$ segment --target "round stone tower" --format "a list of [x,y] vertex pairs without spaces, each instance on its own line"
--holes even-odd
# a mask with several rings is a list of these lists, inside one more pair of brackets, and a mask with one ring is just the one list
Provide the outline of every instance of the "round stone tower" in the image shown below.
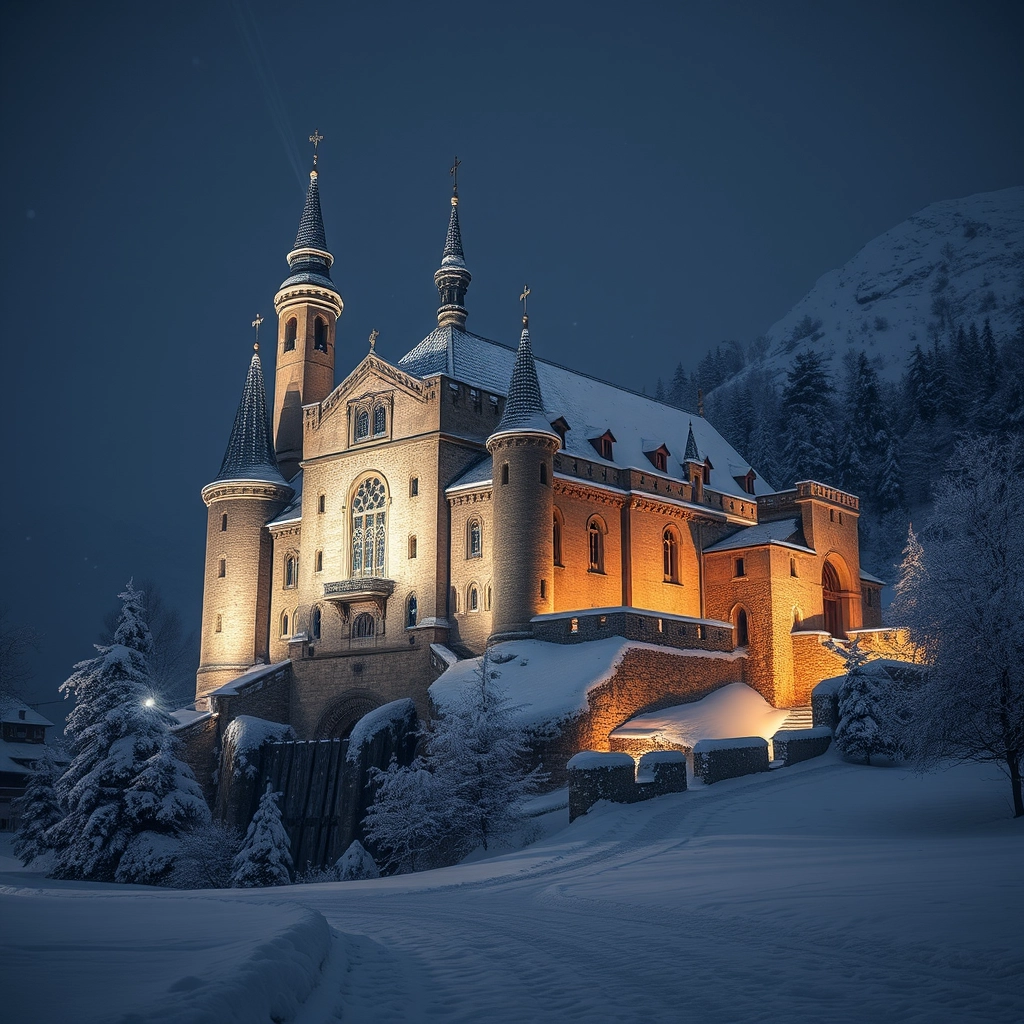
[[561,442],[545,414],[528,329],[528,317],[523,313],[523,328],[501,421],[486,443],[492,458],[494,529],[494,596],[492,632],[487,642],[521,638],[532,635],[531,617],[551,611],[553,606],[553,457]]
[[[318,173],[315,154],[304,208],[293,248],[287,255],[290,273],[273,299],[279,322],[276,360],[273,435],[280,472],[289,481],[297,474],[302,456],[303,431],[302,406],[323,401],[334,388],[336,326],[345,305],[331,279],[330,271],[334,258],[327,248],[318,190]],[[311,139],[317,145],[321,137],[315,132]]]
[[270,592],[272,579],[272,545],[266,524],[286,506],[294,493],[279,470],[272,441],[261,362],[257,351],[253,355],[219,475],[201,491],[208,510],[207,538],[200,660],[196,689],[197,700],[268,657]]

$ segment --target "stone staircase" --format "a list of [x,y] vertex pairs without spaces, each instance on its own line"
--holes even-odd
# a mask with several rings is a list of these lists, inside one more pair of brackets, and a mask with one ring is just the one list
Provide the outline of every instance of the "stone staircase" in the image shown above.
[[809,729],[813,727],[812,705],[808,704],[790,708],[788,716],[781,725],[779,731],[786,730],[800,730]]

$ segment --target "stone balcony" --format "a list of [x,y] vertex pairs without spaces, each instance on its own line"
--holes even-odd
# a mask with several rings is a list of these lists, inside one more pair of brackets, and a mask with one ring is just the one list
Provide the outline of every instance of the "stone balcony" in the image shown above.
[[343,605],[347,614],[349,604],[368,602],[376,604],[384,615],[388,598],[393,594],[395,587],[395,580],[378,577],[357,577],[349,579],[324,583],[324,599]]

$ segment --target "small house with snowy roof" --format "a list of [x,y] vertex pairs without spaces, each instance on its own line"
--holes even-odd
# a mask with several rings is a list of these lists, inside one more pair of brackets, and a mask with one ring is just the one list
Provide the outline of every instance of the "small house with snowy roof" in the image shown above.
[[[730,658],[730,678],[705,670],[700,656],[627,669],[599,727],[608,733],[639,711],[664,705],[665,672],[694,674],[683,690],[695,697],[729,681],[745,681],[777,708],[805,704],[814,683],[837,670],[824,642],[880,626],[879,581],[860,572],[857,497],[812,480],[779,493],[703,418],[544,358],[545,325],[533,337],[525,303],[516,344],[492,340],[467,328],[470,273],[462,243],[457,186],[453,191],[442,255],[434,280],[439,296],[435,327],[392,362],[376,351],[376,331],[361,359],[336,339],[344,304],[332,273],[314,165],[287,276],[274,298],[278,322],[273,396],[269,402],[259,352],[253,353],[221,469],[201,493],[208,510],[201,653],[196,692],[199,709],[252,693],[244,712],[290,722],[300,738],[344,737],[365,713],[395,699],[413,697],[422,715],[429,715],[428,687],[457,660],[480,655],[490,644],[529,639],[568,645],[610,635],[629,636],[650,652],[662,648]],[[275,666],[248,689],[232,682],[260,664]]]

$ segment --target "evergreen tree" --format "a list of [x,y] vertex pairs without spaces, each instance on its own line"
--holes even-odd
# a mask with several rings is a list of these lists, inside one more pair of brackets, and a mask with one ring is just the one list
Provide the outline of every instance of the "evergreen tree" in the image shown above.
[[[130,583],[121,597],[124,603],[112,645],[97,647],[98,657],[79,663],[61,690],[77,702],[67,719],[66,734],[70,738],[73,760],[54,788],[67,815],[47,832],[46,839],[55,851],[53,877],[112,881],[156,881],[171,868],[174,834],[185,822],[209,815],[190,770],[175,759],[169,729],[173,720],[154,706],[147,660],[153,641],[142,614],[142,596]],[[182,788],[180,793],[167,788],[169,779]],[[131,847],[131,855],[120,872],[122,859]]]
[[429,725],[424,752],[406,769],[393,762],[387,771],[372,773],[377,794],[363,825],[368,840],[385,856],[388,868],[399,872],[455,862],[479,846],[489,849],[494,842],[508,839],[522,823],[522,801],[536,790],[544,777],[539,768],[529,769],[527,737],[517,721],[518,708],[494,684],[500,674],[493,667],[489,654],[485,654],[472,683],[456,702],[443,708]]
[[905,376],[905,389],[908,402],[919,419],[926,423],[933,421],[937,411],[936,383],[934,377],[934,365],[917,344],[911,354]]
[[48,831],[63,818],[63,811],[56,795],[55,784],[62,770],[56,763],[51,748],[44,746],[30,776],[24,793],[17,801],[15,805],[19,823],[14,843],[14,852],[26,867],[34,860],[51,849],[47,836]]
[[258,887],[290,884],[293,865],[290,849],[290,840],[282,822],[278,799],[280,794],[273,792],[272,785],[268,782],[241,848],[234,859],[231,883],[233,887]]
[[885,454],[877,484],[876,495],[878,510],[881,515],[902,508],[905,503],[902,479],[902,471],[899,460],[897,443],[894,435],[886,432]]
[[791,484],[801,479],[831,480],[835,477],[834,466],[829,456],[834,415],[832,397],[834,390],[817,353],[808,351],[798,354],[787,376],[787,382],[782,392],[783,468],[784,484]]
[[836,745],[845,758],[869,764],[873,755],[898,756],[898,746],[880,721],[890,682],[884,674],[865,666],[865,658],[856,648],[859,642],[855,641],[850,651],[847,674],[838,694],[839,722],[834,733]]
[[690,389],[690,383],[682,364],[680,361],[674,372],[673,378],[667,396],[667,402],[679,408],[684,408]]
[[354,840],[336,863],[335,868],[338,880],[343,881],[366,879],[373,879],[379,877],[379,871],[373,858],[358,840]]

